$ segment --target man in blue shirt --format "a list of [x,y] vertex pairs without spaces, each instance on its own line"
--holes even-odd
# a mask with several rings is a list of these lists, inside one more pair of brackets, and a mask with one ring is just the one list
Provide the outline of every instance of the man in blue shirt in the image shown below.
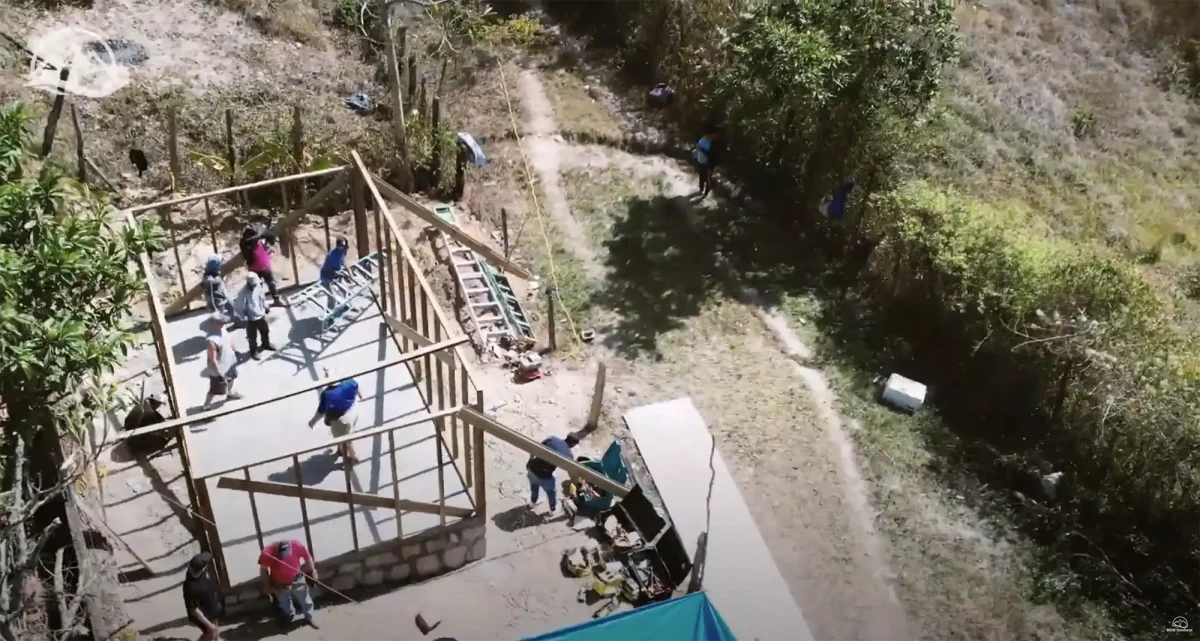
[[[360,395],[358,384],[352,378],[328,385],[319,393],[319,403],[316,412],[309,422],[309,428],[314,427],[317,421],[323,417],[334,438],[346,436],[356,428],[357,416],[352,410]],[[338,444],[337,450],[344,458],[347,465],[353,465],[359,461],[354,452],[351,441]]]
[[[556,465],[532,456],[527,463],[527,477],[530,483],[531,493],[530,508],[538,503],[540,491],[544,490],[547,496],[550,510],[548,515],[554,515],[557,509],[557,489],[555,475]],[[564,439],[556,437],[550,437],[542,441],[542,445],[568,459],[575,460],[571,449],[579,443],[575,435],[571,434]]]
[[341,237],[336,240],[335,247],[327,255],[319,273],[320,283],[329,292],[328,305],[332,310],[334,303],[332,284],[344,267],[349,247],[347,238]]

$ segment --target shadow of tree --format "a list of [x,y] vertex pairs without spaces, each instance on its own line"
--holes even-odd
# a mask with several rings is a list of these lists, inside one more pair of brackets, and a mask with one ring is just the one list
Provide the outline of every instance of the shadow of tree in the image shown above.
[[697,315],[708,298],[724,287],[714,260],[715,237],[688,224],[686,212],[690,206],[686,198],[657,196],[649,199],[635,198],[628,200],[623,216],[612,223],[610,239],[604,242],[608,272],[606,283],[592,298],[593,305],[616,314],[617,320],[610,326],[600,328],[606,345],[629,359],[645,355],[661,360],[658,340],[661,335],[681,326],[684,320]]

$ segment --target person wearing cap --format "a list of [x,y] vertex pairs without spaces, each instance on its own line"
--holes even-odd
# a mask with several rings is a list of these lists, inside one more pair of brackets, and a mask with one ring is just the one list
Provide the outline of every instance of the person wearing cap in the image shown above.
[[235,321],[238,319],[233,301],[229,295],[224,281],[220,273],[222,262],[221,256],[213,254],[205,262],[202,285],[207,309],[210,313],[220,312],[228,316]]
[[223,395],[230,400],[236,400],[243,397],[233,389],[237,376],[237,354],[232,343],[232,337],[226,330],[225,326],[228,320],[225,316],[218,312],[210,315],[200,325],[206,335],[207,351],[207,365],[203,373],[209,380],[209,388],[205,401],[205,408],[211,407],[214,397]]
[[286,307],[285,301],[280,297],[272,267],[272,250],[269,245],[274,243],[274,236],[260,224],[248,226],[244,231],[239,246],[245,260],[248,269],[252,272],[258,274],[266,285],[273,300],[275,306]]
[[[246,331],[251,359],[260,360],[262,351],[268,350],[274,351],[275,347],[270,343],[269,326],[267,319],[268,307],[262,279],[256,274],[251,272],[246,275],[245,284],[239,293],[238,300],[238,309],[246,321]],[[259,341],[261,337],[261,347]]]
[[[309,422],[310,429],[323,417],[333,436],[339,438],[349,434],[357,427],[357,414],[352,410],[360,395],[359,385],[352,378],[328,385],[320,392],[318,408]],[[350,441],[338,444],[338,451],[344,458],[347,465],[355,465],[358,461]]]
[[279,610],[280,624],[285,627],[291,625],[297,609],[307,624],[314,628],[318,627],[313,620],[313,602],[308,587],[308,579],[317,580],[317,570],[309,552],[303,544],[296,540],[283,540],[267,544],[259,558],[261,588],[264,595],[273,601]]
[[223,605],[219,595],[217,585],[209,569],[213,556],[207,552],[202,552],[195,555],[189,562],[182,586],[182,590],[187,619],[202,630],[202,634],[197,641],[217,641],[219,637],[218,619],[223,615]]

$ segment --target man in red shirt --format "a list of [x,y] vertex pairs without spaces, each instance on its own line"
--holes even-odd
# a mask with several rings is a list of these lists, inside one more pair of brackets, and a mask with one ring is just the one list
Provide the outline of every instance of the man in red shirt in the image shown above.
[[317,580],[317,570],[309,552],[303,544],[294,540],[285,540],[268,544],[259,557],[261,588],[264,596],[273,600],[279,609],[281,626],[287,627],[292,624],[294,611],[298,610],[307,624],[314,628],[318,627],[313,621],[313,604],[307,579]]

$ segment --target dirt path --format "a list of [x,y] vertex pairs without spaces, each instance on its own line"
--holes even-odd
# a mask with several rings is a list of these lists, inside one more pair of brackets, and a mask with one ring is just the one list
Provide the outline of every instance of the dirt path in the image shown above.
[[[813,550],[789,550],[780,555],[780,539],[787,541],[789,524],[813,519],[813,515],[802,515],[781,504],[795,489],[783,478],[760,478],[763,472],[785,463],[796,463],[799,459],[755,466],[753,474],[774,505],[761,529],[776,527],[776,532],[766,534],[783,572],[813,572],[817,575],[788,578],[798,600],[816,634],[830,638],[893,639],[912,638],[912,631],[895,592],[885,542],[875,526],[874,513],[857,462],[855,450],[835,406],[837,399],[821,371],[804,365],[813,353],[791,329],[781,311],[766,304],[755,291],[738,283],[739,299],[757,316],[792,365],[794,375],[809,394],[826,439],[829,462],[836,470],[831,508],[844,511],[829,523],[840,522],[852,539],[839,548],[848,559],[813,559]],[[586,263],[596,264],[592,244],[570,213],[566,196],[559,187],[558,172],[574,169],[597,171],[616,169],[661,179],[666,196],[681,196],[693,193],[693,175],[676,162],[667,158],[639,156],[596,145],[569,145],[553,139],[554,116],[537,72],[527,71],[521,75],[522,98],[531,117],[531,130],[538,132],[538,149],[544,157],[539,172],[549,201],[552,193],[562,194],[562,210],[567,221],[562,229],[570,244],[568,249]],[[774,434],[742,433],[755,462],[762,463],[760,456],[770,458]],[[703,208],[711,202],[688,208],[688,220],[693,227],[702,225]],[[837,571],[839,562],[843,566],[839,589],[832,589],[820,575]],[[831,480],[814,473],[806,483],[815,487]],[[731,267],[725,266],[728,277],[738,280]],[[755,496],[747,496],[747,500],[755,504]],[[737,475],[745,481],[745,470]],[[834,526],[827,536],[841,528]],[[554,184],[554,192],[544,185]]]
[[519,77],[520,100],[525,109],[525,129],[522,147],[532,169],[536,173],[545,202],[541,203],[550,216],[553,223],[564,235],[570,251],[579,259],[589,277],[598,280],[603,278],[603,268],[583,228],[571,213],[569,204],[560,182],[560,153],[563,145],[554,137],[558,137],[553,108],[536,70],[524,70]]

